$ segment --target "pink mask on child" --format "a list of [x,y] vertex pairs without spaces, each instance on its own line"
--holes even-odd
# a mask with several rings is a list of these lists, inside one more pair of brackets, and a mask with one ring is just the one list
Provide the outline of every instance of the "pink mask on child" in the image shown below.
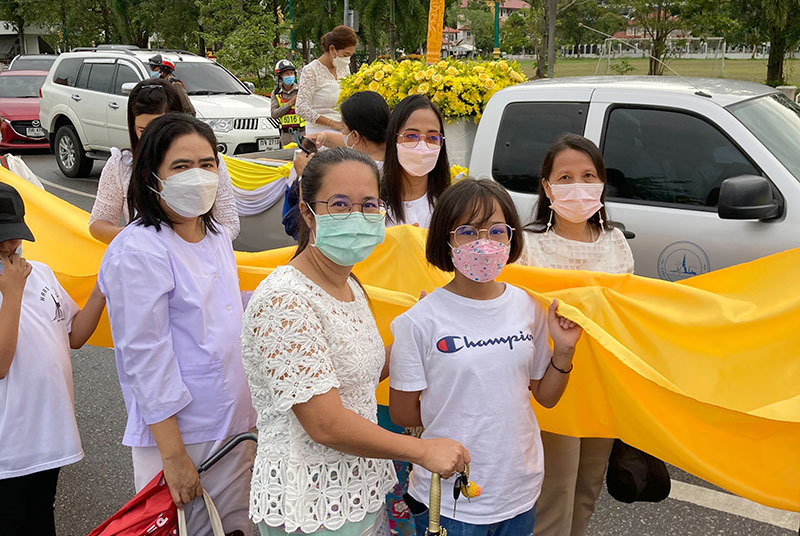
[[462,246],[451,247],[451,258],[456,269],[463,275],[469,279],[478,282],[487,282],[493,280],[500,274],[507,263],[510,252],[510,245],[487,239],[480,239],[468,243]]
[[559,216],[572,223],[581,223],[586,221],[598,211],[604,205],[600,202],[604,187],[604,183],[575,183],[571,184],[551,185],[552,198],[551,203],[552,208]]

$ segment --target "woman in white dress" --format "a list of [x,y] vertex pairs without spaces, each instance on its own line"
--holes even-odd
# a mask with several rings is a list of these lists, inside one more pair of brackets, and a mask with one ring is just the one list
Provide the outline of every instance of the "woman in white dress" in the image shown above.
[[340,114],[336,109],[340,91],[340,80],[350,74],[349,66],[351,57],[354,53],[358,40],[352,28],[341,25],[324,35],[321,42],[324,51],[321,56],[304,67],[301,74],[295,107],[297,114],[306,121],[306,133],[311,134],[327,130],[340,131],[344,129]]
[[388,374],[388,359],[365,293],[351,272],[353,265],[367,257],[384,238],[385,207],[379,198],[378,173],[372,158],[351,149],[337,148],[318,153],[306,166],[301,183],[301,215],[298,251],[288,265],[278,267],[260,283],[245,310],[242,335],[243,359],[257,413],[259,438],[251,489],[250,515],[263,535],[305,534],[346,536],[387,535],[385,495],[397,482],[391,459],[408,460],[448,477],[469,462],[469,453],[460,443],[444,438],[424,440],[387,431],[377,425],[376,387]]
[[[151,121],[169,112],[185,112],[178,94],[167,81],[156,79],[149,79],[138,83],[129,94],[127,112],[130,149],[111,147],[111,155],[104,166],[98,183],[97,194],[91,213],[89,224],[89,230],[93,237],[105,243],[110,243],[131,219],[127,209],[127,195],[135,153],[142,132]],[[218,170],[220,176],[219,187],[212,211],[214,218],[226,229],[232,241],[238,236],[240,229],[238,212],[236,208],[231,179],[223,159],[220,157]]]
[[[519,262],[525,265],[560,269],[597,271],[611,273],[632,273],[634,267],[632,253],[622,232],[609,225],[604,206],[606,186],[606,173],[601,153],[593,142],[579,135],[567,134],[556,141],[548,150],[543,161],[538,206],[534,222],[526,227],[524,252]],[[613,444],[613,438],[578,438],[542,431],[542,440],[544,449],[545,475],[537,508],[535,536],[580,536],[584,534],[601,488],[607,463]]]

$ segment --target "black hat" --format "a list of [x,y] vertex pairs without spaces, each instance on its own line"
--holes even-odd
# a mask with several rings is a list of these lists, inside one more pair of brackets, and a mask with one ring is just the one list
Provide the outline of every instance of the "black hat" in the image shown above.
[[150,60],[148,60],[149,65],[159,67],[161,66],[163,60],[161,54],[158,54],[148,59]]
[[8,240],[19,239],[27,240],[32,242],[35,240],[32,233],[24,221],[25,210],[23,200],[17,191],[12,187],[4,183],[0,183],[0,242]]

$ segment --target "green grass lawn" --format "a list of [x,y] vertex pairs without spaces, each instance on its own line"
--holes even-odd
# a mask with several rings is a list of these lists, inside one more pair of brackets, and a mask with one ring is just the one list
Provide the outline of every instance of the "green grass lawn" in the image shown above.
[[[693,59],[674,59],[666,63],[682,76],[701,77],[719,77],[744,80],[763,83],[766,77],[766,59],[725,59],[724,73],[720,73],[721,61]],[[598,74],[617,74],[609,68],[609,63],[607,59],[600,60],[598,67],[598,59],[585,58],[587,59],[557,59],[555,65],[555,77],[576,76],[582,76]],[[800,59],[790,59],[786,61],[784,69],[788,84],[800,86]],[[648,58],[628,58],[627,60],[634,69],[628,75],[646,75],[648,71]],[[532,78],[535,72],[535,62],[531,60],[523,60],[519,62],[528,78]],[[611,66],[621,61],[611,59]],[[669,69],[665,69],[665,75],[672,75]]]

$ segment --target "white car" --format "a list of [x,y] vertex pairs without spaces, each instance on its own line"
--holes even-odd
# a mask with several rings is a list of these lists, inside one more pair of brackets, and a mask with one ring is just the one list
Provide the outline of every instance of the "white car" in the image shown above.
[[251,87],[240,81],[220,64],[187,52],[148,50],[125,46],[102,47],[83,49],[59,55],[40,91],[40,118],[42,126],[49,132],[49,141],[60,169],[68,177],[86,176],[91,170],[94,159],[106,158],[111,147],[129,147],[126,88],[149,77],[148,59],[158,53],[175,64],[175,76],[184,83],[198,117],[212,127],[218,140],[218,151],[230,155],[275,149],[280,149],[280,122],[270,117],[270,99],[254,94]]
[[626,231],[634,255],[637,274],[675,281],[800,246],[800,107],[777,90],[760,84],[730,80],[624,76],[567,78],[532,82],[500,91],[489,101],[477,130],[469,168],[474,177],[491,177],[509,189],[525,224],[530,221],[537,198],[540,168],[547,148],[562,133],[580,133],[595,142],[603,152],[608,178],[606,201],[609,217]]

